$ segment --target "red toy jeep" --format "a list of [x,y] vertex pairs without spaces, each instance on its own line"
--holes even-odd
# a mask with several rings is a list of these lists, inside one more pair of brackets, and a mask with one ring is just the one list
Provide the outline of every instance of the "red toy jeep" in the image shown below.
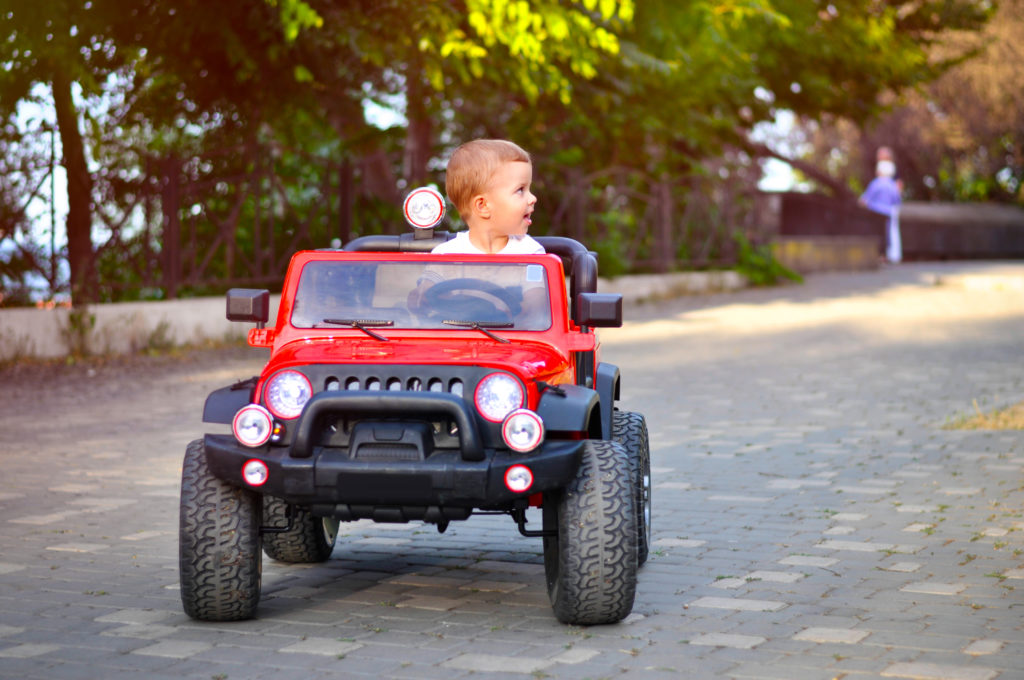
[[[647,559],[650,536],[651,484],[646,422],[641,414],[616,409],[620,379],[617,367],[601,361],[595,327],[621,325],[621,296],[596,293],[596,258],[574,239],[538,236],[547,255],[433,255],[428,251],[451,235],[430,227],[407,235],[362,237],[340,250],[304,251],[293,256],[286,275],[275,326],[268,328],[269,292],[236,288],[227,294],[227,318],[258,324],[248,335],[249,344],[272,352],[260,376],[210,393],[203,413],[204,422],[232,424],[232,434],[210,434],[189,444],[185,453],[180,504],[180,583],[184,610],[190,617],[214,622],[254,617],[261,588],[261,552],[280,562],[311,563],[329,559],[340,521],[427,522],[444,532],[451,521],[482,514],[509,514],[525,537],[542,537],[548,592],[557,619],[572,624],[612,624],[630,614],[639,566]],[[527,529],[528,509],[540,508],[542,529]]]

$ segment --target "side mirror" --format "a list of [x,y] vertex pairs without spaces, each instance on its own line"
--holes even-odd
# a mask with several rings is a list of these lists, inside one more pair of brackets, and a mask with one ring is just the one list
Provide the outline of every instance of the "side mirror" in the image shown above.
[[269,320],[270,297],[269,290],[234,288],[227,291],[227,306],[226,313],[228,321],[254,322],[261,326]]
[[578,295],[576,321],[580,326],[607,327],[622,327],[622,298],[621,294],[593,293],[584,292]]

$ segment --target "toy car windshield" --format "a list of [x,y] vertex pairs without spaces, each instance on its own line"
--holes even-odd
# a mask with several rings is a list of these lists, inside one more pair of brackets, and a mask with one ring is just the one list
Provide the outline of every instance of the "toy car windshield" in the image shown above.
[[372,336],[374,327],[461,330],[468,328],[542,331],[550,328],[551,320],[547,275],[543,266],[529,263],[432,262],[359,261],[311,261],[302,270],[290,323],[297,328],[334,328],[347,326],[360,329]]

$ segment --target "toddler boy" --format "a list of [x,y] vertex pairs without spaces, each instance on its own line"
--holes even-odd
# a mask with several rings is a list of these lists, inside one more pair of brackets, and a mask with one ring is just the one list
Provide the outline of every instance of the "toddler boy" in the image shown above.
[[448,163],[446,174],[446,193],[467,225],[468,230],[457,234],[455,238],[433,248],[433,253],[510,254],[542,254],[545,250],[538,242],[527,235],[537,198],[529,191],[532,180],[532,164],[529,154],[517,145],[507,140],[478,139],[464,144],[457,148]]
[[[529,154],[515,143],[506,140],[478,139],[459,146],[451,156],[446,171],[446,193],[469,228],[431,251],[438,254],[544,254],[545,248],[527,234],[537,198],[530,191],[532,180],[532,164]],[[428,269],[408,300],[410,308],[418,308],[425,290],[440,280],[440,275]],[[530,291],[524,291],[524,308],[533,307]]]

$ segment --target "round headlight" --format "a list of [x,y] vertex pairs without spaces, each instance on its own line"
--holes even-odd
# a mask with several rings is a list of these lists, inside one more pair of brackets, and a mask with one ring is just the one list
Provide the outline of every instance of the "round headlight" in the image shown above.
[[266,483],[269,476],[269,471],[267,466],[264,462],[257,459],[251,459],[243,465],[242,472],[242,476],[245,482],[252,486],[261,486]]
[[521,493],[529,490],[533,482],[533,473],[529,468],[523,465],[514,465],[507,470],[504,476],[504,480],[507,488],[514,493]]
[[518,381],[508,374],[500,373],[494,373],[486,377],[478,384],[474,396],[474,401],[478,410],[484,418],[492,422],[500,422],[511,412],[523,406],[524,398],[523,389]]
[[518,452],[527,452],[536,448],[543,438],[544,430],[541,418],[535,413],[526,409],[519,409],[514,411],[505,419],[502,429],[502,434],[505,444],[511,449]]
[[287,370],[275,374],[267,384],[265,390],[266,403],[273,414],[282,419],[290,419],[298,417],[312,395],[312,388],[309,380],[302,374],[295,371]]
[[261,406],[252,404],[244,407],[237,412],[232,423],[232,431],[237,440],[245,446],[256,447],[263,445],[270,439],[273,430],[271,413]]

